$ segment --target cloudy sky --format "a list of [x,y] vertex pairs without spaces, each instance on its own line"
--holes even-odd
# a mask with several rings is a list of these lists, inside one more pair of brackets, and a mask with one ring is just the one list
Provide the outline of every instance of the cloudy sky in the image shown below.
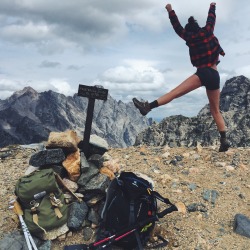
[[[79,84],[90,85],[101,85],[108,89],[110,94],[114,99],[129,102],[134,96],[152,101],[174,87],[196,71],[190,63],[187,46],[175,33],[170,24],[165,5],[169,2],[161,0],[62,0],[58,1],[42,0],[0,0],[0,99],[4,100],[14,92],[29,85],[39,92],[45,91],[50,89],[67,95],[77,93]],[[227,55],[221,59],[220,68],[222,87],[227,79],[240,74],[250,78],[250,5],[248,0],[218,0],[216,9],[217,17],[215,33]],[[195,116],[202,107],[207,103],[207,98],[203,87],[189,94],[151,112],[148,116],[160,119],[170,115],[182,114],[188,116]],[[185,25],[189,16],[193,15],[198,21],[201,26],[205,25],[210,1],[204,0],[173,0],[171,3],[178,16],[181,23]]]

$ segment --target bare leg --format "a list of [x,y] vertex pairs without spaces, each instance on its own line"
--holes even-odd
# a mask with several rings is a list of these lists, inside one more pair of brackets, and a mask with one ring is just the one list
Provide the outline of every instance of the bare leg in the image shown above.
[[170,102],[174,99],[182,96],[200,87],[201,87],[201,82],[198,76],[194,74],[182,82],[182,83],[172,90],[164,95],[158,98],[157,101],[159,106],[166,104]]
[[225,131],[226,129],[224,120],[222,116],[219,108],[220,96],[220,91],[219,89],[217,90],[207,90],[207,95],[209,100],[210,108],[211,113],[214,119],[216,124],[219,131]]

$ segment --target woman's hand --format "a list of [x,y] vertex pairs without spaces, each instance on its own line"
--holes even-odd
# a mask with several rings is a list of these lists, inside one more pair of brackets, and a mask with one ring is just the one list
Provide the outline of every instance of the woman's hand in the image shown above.
[[168,12],[172,11],[172,7],[171,4],[167,4],[165,8],[166,8]]

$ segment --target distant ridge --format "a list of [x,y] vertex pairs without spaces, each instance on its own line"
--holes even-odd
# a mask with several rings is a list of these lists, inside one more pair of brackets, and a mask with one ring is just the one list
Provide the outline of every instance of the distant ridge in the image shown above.
[[[196,117],[189,118],[180,115],[168,117],[164,119],[158,124],[154,124],[139,134],[136,139],[135,145],[144,144],[155,146],[164,145],[168,145],[172,147],[181,146],[196,146],[198,142],[205,146],[212,145],[216,145],[218,142],[219,134],[209,109],[209,105],[207,105],[203,108],[202,108]],[[228,137],[233,146],[240,147],[250,146],[250,80],[244,76],[238,76],[230,79],[226,82],[221,92],[221,98],[220,107],[228,129]]]
[[[48,139],[48,136],[51,131],[64,131],[68,129],[72,129],[76,131],[79,136],[83,136],[86,118],[87,98],[80,97],[75,94],[74,96],[67,96],[51,91],[52,90],[39,93],[29,86],[17,92],[5,100],[0,100],[0,148],[12,144],[27,144],[40,142]],[[109,94],[107,102],[96,100],[95,104],[92,128],[92,134],[96,134],[101,137],[106,139],[110,146],[115,147],[125,147],[133,145],[137,134],[149,126],[150,120],[141,116],[132,103],[126,104],[120,101],[116,101]]]
[[[120,101],[116,101],[109,95],[106,102],[96,100],[92,128],[92,134],[96,134],[103,138],[105,138],[111,147],[125,147],[135,145],[145,144],[155,146],[168,145],[172,147],[181,146],[196,146],[198,142],[204,146],[215,145],[218,143],[219,135],[215,124],[211,116],[208,105],[205,105],[200,111],[197,116],[191,118],[180,115],[167,117],[159,123],[154,122],[152,126],[152,120],[141,116],[132,103],[126,104]],[[51,91],[52,90],[39,93],[30,87],[26,87],[4,100],[0,100],[0,148],[12,144],[24,144],[35,143],[47,140],[48,136],[51,131],[64,131],[68,129],[72,129],[76,131],[78,135],[83,136],[85,122],[86,118],[87,98],[78,97],[76,94],[73,96],[67,96]],[[234,147],[250,147],[250,80],[244,76],[238,76],[230,79],[226,82],[221,92],[221,99],[220,108],[223,114],[228,130],[227,136]]]

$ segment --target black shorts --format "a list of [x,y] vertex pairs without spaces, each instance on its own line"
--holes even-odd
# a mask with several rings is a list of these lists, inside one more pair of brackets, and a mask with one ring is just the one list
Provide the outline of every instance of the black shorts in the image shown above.
[[216,90],[220,88],[220,76],[217,70],[214,69],[210,67],[207,67],[203,68],[198,68],[195,74],[198,76],[201,82],[201,85],[206,87],[207,90]]

